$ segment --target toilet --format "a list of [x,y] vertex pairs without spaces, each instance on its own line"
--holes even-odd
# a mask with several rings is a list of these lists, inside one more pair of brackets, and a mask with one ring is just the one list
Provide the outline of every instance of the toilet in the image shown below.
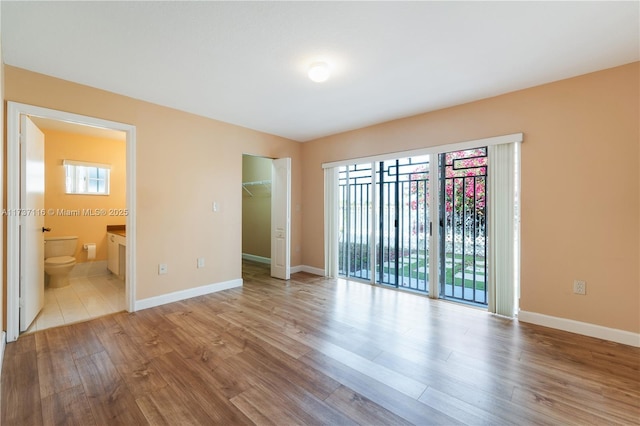
[[49,287],[55,288],[64,287],[69,285],[69,274],[77,262],[74,256],[76,249],[78,237],[74,236],[67,236],[65,237],[49,237],[45,238],[45,247],[44,251],[45,255],[44,265],[45,275],[48,280]]

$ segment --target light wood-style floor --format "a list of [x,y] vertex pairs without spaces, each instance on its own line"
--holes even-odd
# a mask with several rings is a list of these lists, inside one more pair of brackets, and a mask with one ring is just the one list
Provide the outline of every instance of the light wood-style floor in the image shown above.
[[2,375],[2,425],[76,424],[80,425],[145,424],[171,425],[252,424],[293,425],[305,424],[423,425],[636,424],[640,424],[640,349],[502,319],[476,309],[359,283],[326,279],[303,273],[295,274],[289,282],[271,279],[262,266],[246,262],[243,287],[129,314],[120,313],[77,324],[36,332],[7,345]]

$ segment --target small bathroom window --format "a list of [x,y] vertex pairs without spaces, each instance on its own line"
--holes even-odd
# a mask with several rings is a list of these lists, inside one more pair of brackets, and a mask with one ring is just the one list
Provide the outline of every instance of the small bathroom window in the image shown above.
[[69,160],[64,160],[63,163],[65,167],[66,177],[66,194],[72,194],[105,195],[109,195],[109,187],[110,165]]

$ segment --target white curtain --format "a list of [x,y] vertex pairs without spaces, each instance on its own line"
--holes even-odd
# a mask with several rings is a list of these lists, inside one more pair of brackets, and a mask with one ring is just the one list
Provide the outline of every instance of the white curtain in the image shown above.
[[325,177],[324,194],[324,228],[325,250],[324,256],[325,258],[325,276],[335,278],[338,276],[338,237],[339,233],[338,214],[339,203],[338,190],[338,167],[324,168]]
[[488,183],[489,188],[488,195],[489,201],[488,210],[488,308],[490,312],[511,318],[515,315],[517,291],[519,287],[518,267],[519,255],[518,245],[519,223],[516,216],[517,210],[518,181],[517,176],[517,143],[488,146],[489,152]]

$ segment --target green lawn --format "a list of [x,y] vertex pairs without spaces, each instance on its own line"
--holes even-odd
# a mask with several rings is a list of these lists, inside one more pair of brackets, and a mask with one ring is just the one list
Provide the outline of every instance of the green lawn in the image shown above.
[[[402,259],[399,259],[399,264],[401,267],[399,275],[405,277],[410,277],[426,281],[428,280],[428,270],[424,271],[417,271],[427,266],[426,258],[422,257],[418,257],[417,263],[415,257],[411,257],[411,263],[407,257],[403,266]],[[451,285],[452,276],[462,272],[463,259],[463,255],[455,255],[453,265],[449,265],[451,262],[451,253],[447,253],[446,260],[448,261],[445,270],[445,283]],[[470,270],[465,275],[464,284],[465,288],[473,289],[473,274]],[[395,275],[395,268],[392,266],[385,266],[383,269],[384,273],[391,275]],[[474,261],[472,256],[465,256],[464,263],[465,267],[471,267]],[[484,291],[485,287],[485,282],[476,280],[476,290]],[[454,286],[463,286],[463,279],[460,277],[454,277]],[[485,259],[481,257],[476,257],[476,261],[482,262]],[[476,274],[484,277],[483,272],[477,270]]]

